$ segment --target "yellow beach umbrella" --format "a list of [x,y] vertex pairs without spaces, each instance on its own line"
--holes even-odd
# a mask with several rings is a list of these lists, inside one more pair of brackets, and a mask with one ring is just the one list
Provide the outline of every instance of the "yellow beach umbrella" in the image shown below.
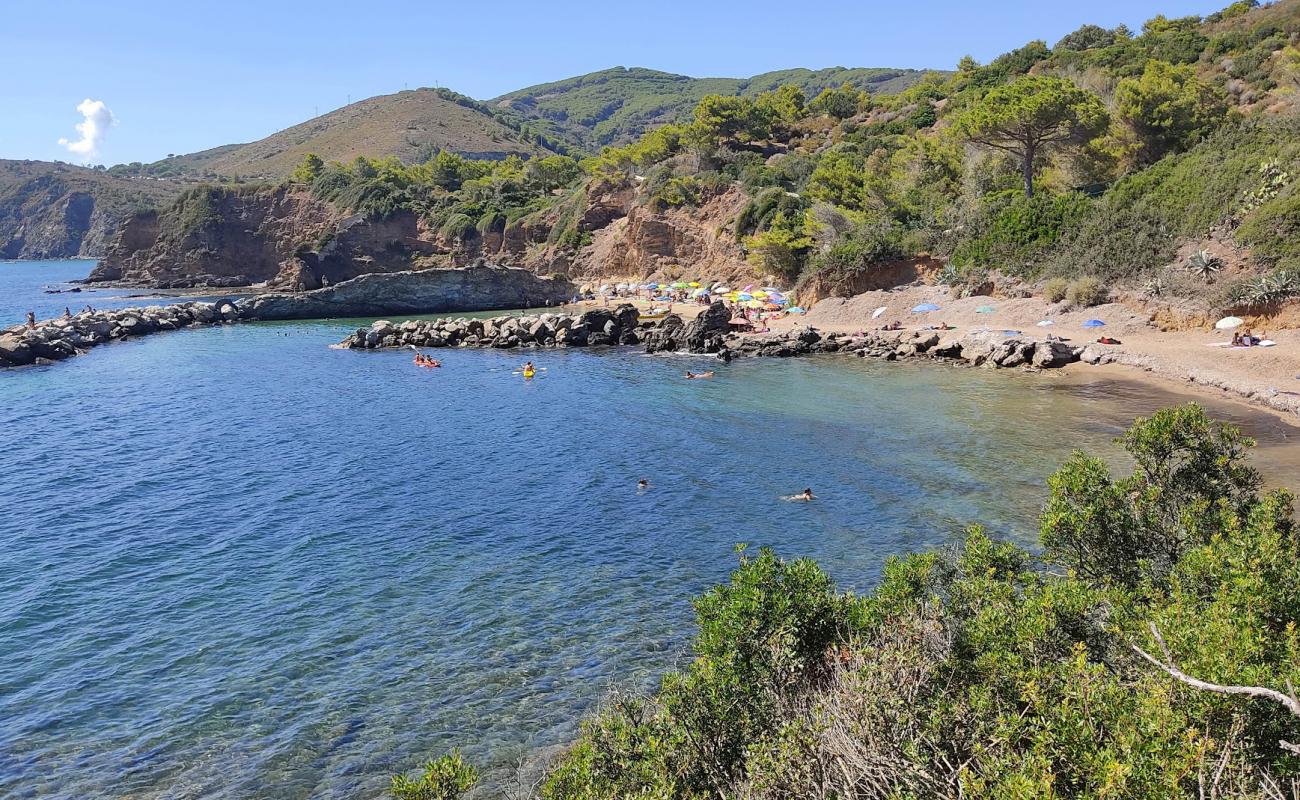
[[696,281],[691,281],[693,282],[689,282],[688,286],[691,288],[700,288],[702,284]]
[[751,294],[755,299],[764,299],[769,296],[767,292],[760,290],[751,292]]

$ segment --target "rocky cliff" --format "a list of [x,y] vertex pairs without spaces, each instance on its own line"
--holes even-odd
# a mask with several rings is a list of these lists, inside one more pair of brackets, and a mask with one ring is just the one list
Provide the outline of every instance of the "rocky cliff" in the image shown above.
[[380,221],[346,213],[305,193],[282,186],[273,188],[239,189],[201,187],[187,193],[166,210],[141,212],[124,223],[104,260],[91,273],[89,281],[168,288],[251,286],[261,284],[292,290],[311,290],[370,273],[408,270],[417,265],[416,258],[436,252],[433,243],[421,234],[416,216],[402,212]]
[[0,160],[0,259],[28,259],[96,257],[104,254],[123,221],[140,209],[171,201],[184,187],[174,182],[113,177],[97,170],[49,162]]
[[[363,275],[472,264],[483,259],[548,275],[557,273],[576,279],[710,277],[728,280],[753,273],[729,226],[747,197],[734,188],[703,199],[699,206],[663,209],[643,202],[633,187],[608,186],[494,229],[468,231],[452,236],[430,228],[413,213],[401,211],[379,219],[351,214],[300,189],[282,186],[271,188],[200,187],[187,192],[165,210],[140,212],[123,223],[105,258],[90,275],[90,281],[165,288],[264,286],[287,290],[314,290]],[[575,248],[557,243],[556,232],[571,223],[590,243]]]

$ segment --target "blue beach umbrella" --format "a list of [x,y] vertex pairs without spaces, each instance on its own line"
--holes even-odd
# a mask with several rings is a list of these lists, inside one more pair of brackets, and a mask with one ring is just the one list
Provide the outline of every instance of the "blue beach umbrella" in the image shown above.
[[1087,328],[1092,328],[1101,327],[1105,325],[1103,321],[1096,319],[1091,319],[1082,323],[1082,327]]
[[941,307],[932,303],[925,303],[915,306],[912,310],[913,313],[923,313],[941,310]]
[[805,313],[805,311],[802,307],[795,306],[787,310],[792,313],[800,314]]
[[988,305],[984,305],[975,309],[976,313],[994,313],[995,310],[994,307]]

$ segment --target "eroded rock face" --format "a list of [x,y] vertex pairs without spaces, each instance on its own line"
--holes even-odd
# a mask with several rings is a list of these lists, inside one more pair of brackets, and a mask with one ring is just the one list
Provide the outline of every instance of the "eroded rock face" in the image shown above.
[[105,281],[162,288],[235,287],[263,284],[288,290],[312,290],[370,273],[412,270],[416,259],[437,252],[436,245],[423,238],[416,216],[402,212],[380,221],[357,215],[345,216],[331,204],[315,199],[304,191],[281,187],[259,190],[215,188],[195,191],[163,211],[137,214],[122,225],[105,258],[90,275],[90,282]]

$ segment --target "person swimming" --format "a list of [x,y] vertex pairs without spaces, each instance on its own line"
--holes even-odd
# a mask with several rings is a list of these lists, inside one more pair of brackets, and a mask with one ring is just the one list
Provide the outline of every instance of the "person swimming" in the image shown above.
[[643,478],[637,481],[637,488],[639,492],[647,490],[651,485],[648,479]]
[[711,379],[714,375],[714,371],[708,371],[700,373],[695,373],[687,371],[684,377],[687,379]]
[[811,487],[804,489],[802,493],[785,498],[790,501],[811,501],[817,498],[813,493]]

